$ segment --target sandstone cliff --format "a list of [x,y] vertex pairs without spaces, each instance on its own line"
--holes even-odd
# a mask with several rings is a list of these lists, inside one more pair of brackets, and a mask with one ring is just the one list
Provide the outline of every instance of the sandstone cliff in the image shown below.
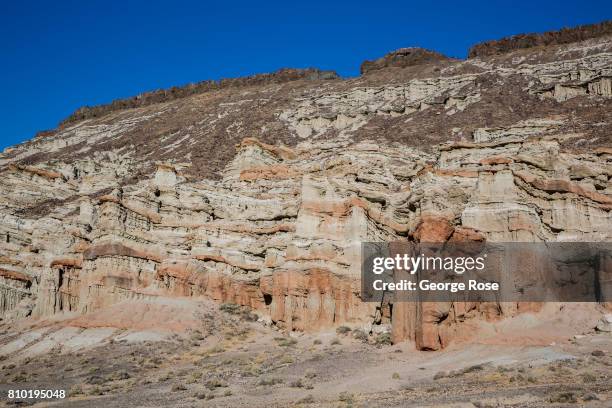
[[366,326],[391,324],[394,340],[412,339],[422,349],[439,349],[465,333],[478,320],[495,320],[540,306],[515,304],[370,304],[359,301],[359,242],[404,239],[431,241],[484,239],[494,241],[609,241],[612,237],[612,144],[610,137],[612,97],[612,37],[605,35],[580,42],[460,61],[425,56],[418,64],[380,62],[360,78],[330,81],[327,75],[292,74],[279,80],[246,81],[238,86],[212,86],[205,91],[118,107],[81,111],[57,129],[4,151],[0,158],[0,315],[3,319],[40,318],[68,311],[91,312],[123,300],[173,296],[206,296],[221,302],[247,305],[286,330],[313,330],[347,323]]

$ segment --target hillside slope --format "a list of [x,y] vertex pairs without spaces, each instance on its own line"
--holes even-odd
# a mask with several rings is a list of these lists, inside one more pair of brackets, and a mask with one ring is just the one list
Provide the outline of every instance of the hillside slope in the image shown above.
[[471,334],[477,322],[516,316],[526,305],[457,304],[452,302],[408,310],[409,306],[365,304],[359,300],[359,242],[405,239],[432,241],[484,239],[492,241],[609,241],[612,237],[612,141],[609,128],[612,117],[612,37],[608,34],[580,42],[548,45],[458,61],[432,53],[401,50],[374,62],[359,78],[345,79],[315,70],[289,71],[216,85],[171,97],[150,98],[148,102],[82,110],[55,130],[2,152],[0,161],[0,311],[2,319],[47,318],[65,312],[89,313],[126,300],[202,296],[250,307],[282,330],[312,331],[347,324],[367,327],[391,325],[394,341],[411,340],[421,349],[437,350]]

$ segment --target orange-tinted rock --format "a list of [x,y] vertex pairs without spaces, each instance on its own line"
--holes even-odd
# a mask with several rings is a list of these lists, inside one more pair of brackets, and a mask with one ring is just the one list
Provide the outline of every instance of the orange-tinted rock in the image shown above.
[[478,177],[478,172],[476,171],[467,170],[453,169],[437,169],[433,172],[437,175],[444,176],[474,178]]
[[296,157],[296,153],[293,149],[283,146],[279,146],[267,144],[262,142],[255,138],[244,138],[241,143],[236,148],[246,147],[244,146],[254,145],[282,159],[292,159]]
[[235,279],[228,275],[221,274],[216,271],[203,269],[188,261],[181,261],[161,264],[155,278],[162,282],[166,291],[179,296],[189,296],[204,295],[223,303],[232,303],[249,307],[270,315],[273,322],[289,330],[297,330],[308,331],[331,327],[344,323],[366,322],[371,315],[374,305],[363,303],[358,296],[359,281],[352,279],[336,276],[328,271],[315,269],[307,271],[282,271],[251,281]]
[[454,227],[447,218],[436,216],[423,216],[414,233],[413,236],[417,241],[424,242],[446,242],[454,232]]
[[[441,326],[449,316],[450,310],[452,303],[448,302],[420,302],[417,307],[417,320],[415,336],[415,343],[418,349],[425,350],[438,350],[442,348],[446,345],[443,341],[442,337]],[[451,339],[446,339],[447,342]]]
[[118,243],[105,243],[92,246],[83,252],[83,258],[87,260],[93,260],[102,256],[124,256],[144,259],[148,259],[160,262],[162,258],[161,254],[149,250],[145,250],[131,247]]
[[32,278],[29,276],[19,272],[2,269],[0,269],[0,277],[1,277],[22,282],[30,284],[32,282]]
[[251,168],[240,171],[240,180],[245,181],[251,181],[260,179],[267,180],[277,180],[288,179],[300,176],[300,173],[285,165],[273,165],[269,166],[264,166]]
[[599,155],[612,155],[612,147],[600,147],[595,149],[595,153]]
[[162,263],[157,272],[155,278],[164,289],[164,293],[168,293],[177,296],[199,296],[204,295],[221,303],[232,303],[250,307],[260,311],[263,307],[264,299],[256,280],[251,281],[234,279],[230,276],[207,268],[200,264],[184,260],[182,261],[170,261]]
[[460,227],[456,227],[450,239],[451,242],[460,242],[481,241],[486,240],[483,234],[475,230],[470,228]]
[[480,162],[479,163],[483,165],[492,165],[505,164],[509,164],[513,162],[514,161],[510,158],[501,156],[495,156],[487,158],[480,160]]
[[64,258],[57,258],[53,260],[50,264],[51,267],[58,266],[68,266],[79,267],[79,269],[82,265],[82,257],[66,257]]
[[374,304],[363,303],[358,296],[360,284],[358,280],[340,277],[321,269],[313,269],[306,271],[283,271],[277,272],[270,276],[262,277],[260,286],[262,293],[269,297],[271,319],[289,330],[316,330],[346,323],[352,323],[365,322],[373,314]]
[[205,255],[194,255],[194,259],[205,261],[213,260],[212,261],[224,263],[230,265],[235,266],[244,270],[249,271],[259,270],[260,266],[253,264],[244,263],[238,262],[220,255],[207,254]]
[[555,179],[549,180],[545,180],[527,172],[523,171],[517,171],[513,173],[524,181],[530,184],[540,190],[550,192],[573,193],[580,196],[585,197],[593,201],[603,204],[608,208],[612,208],[612,199],[608,196],[582,187],[576,183],[566,180]]
[[50,180],[60,179],[63,178],[62,174],[56,171],[40,168],[32,166],[25,166],[12,164],[8,166],[12,170],[17,171],[21,171],[36,175]]

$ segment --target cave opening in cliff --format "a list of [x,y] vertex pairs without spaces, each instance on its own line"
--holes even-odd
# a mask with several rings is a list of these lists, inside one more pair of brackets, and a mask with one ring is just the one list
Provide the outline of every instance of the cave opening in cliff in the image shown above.
[[61,288],[63,284],[64,274],[64,270],[63,268],[59,268],[58,273],[58,288]]
[[264,299],[264,304],[268,306],[271,305],[272,301],[272,295],[270,294],[265,294],[263,295]]

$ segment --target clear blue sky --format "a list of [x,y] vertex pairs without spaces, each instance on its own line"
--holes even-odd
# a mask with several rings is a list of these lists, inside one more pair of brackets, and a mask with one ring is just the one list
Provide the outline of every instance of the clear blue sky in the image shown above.
[[419,46],[436,50],[451,56],[464,57],[469,46],[477,42],[523,32],[537,32],[612,18],[612,1],[448,1],[331,1],[198,1],[131,1],[119,2],[86,0],[58,1],[1,1],[0,10],[0,148],[31,138],[37,130],[53,128],[63,118],[80,106],[99,104],[145,91],[209,79],[216,79],[272,71],[282,67],[317,67],[336,70],[342,76],[356,76],[362,60],[378,57],[391,50],[407,46]]

